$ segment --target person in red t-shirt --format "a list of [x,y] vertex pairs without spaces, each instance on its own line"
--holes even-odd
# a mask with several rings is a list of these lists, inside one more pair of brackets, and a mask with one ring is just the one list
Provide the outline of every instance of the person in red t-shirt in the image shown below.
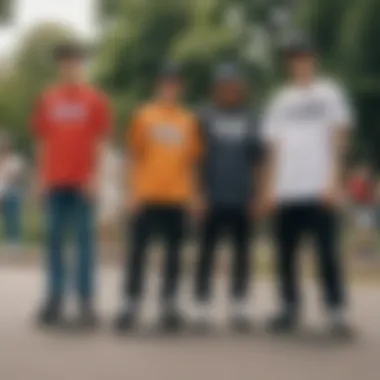
[[366,165],[360,165],[354,172],[348,182],[348,191],[350,200],[353,207],[354,214],[353,216],[355,229],[357,230],[357,236],[356,241],[357,249],[362,256],[372,254],[375,242],[374,239],[374,230],[376,221],[375,204],[375,191],[370,168]]
[[44,325],[54,325],[62,320],[63,296],[65,285],[65,268],[63,248],[64,239],[69,229],[75,234],[78,249],[76,277],[76,283],[80,304],[79,322],[85,325],[93,325],[96,320],[93,308],[93,270],[94,252],[93,199],[95,188],[98,157],[102,141],[106,139],[111,124],[109,107],[105,96],[85,82],[83,69],[84,51],[79,45],[69,43],[60,46],[54,51],[59,74],[59,81],[44,91],[38,101],[33,114],[33,132],[37,141],[38,192],[46,198],[47,212],[47,260],[48,283],[47,298],[39,315],[39,321]]

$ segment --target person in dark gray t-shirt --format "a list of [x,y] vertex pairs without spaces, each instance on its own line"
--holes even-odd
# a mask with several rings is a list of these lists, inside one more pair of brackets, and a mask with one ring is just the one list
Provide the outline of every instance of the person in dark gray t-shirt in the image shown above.
[[231,241],[233,248],[231,292],[233,307],[232,321],[235,327],[247,326],[249,322],[247,312],[247,297],[250,273],[249,246],[252,229],[252,215],[251,211],[254,191],[255,168],[260,162],[263,155],[263,148],[258,136],[257,123],[255,115],[247,105],[247,86],[244,78],[236,65],[223,63],[217,67],[212,87],[212,102],[199,110],[199,120],[204,140],[205,152],[201,167],[201,174],[205,205],[205,213],[202,221],[200,249],[197,268],[195,296],[198,302],[198,322],[207,323],[209,316],[210,283],[217,245],[226,232]]

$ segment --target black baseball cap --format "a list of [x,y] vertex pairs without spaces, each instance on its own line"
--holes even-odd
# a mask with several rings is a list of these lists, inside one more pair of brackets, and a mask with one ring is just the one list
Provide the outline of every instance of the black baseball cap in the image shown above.
[[316,56],[317,53],[316,48],[312,41],[308,37],[302,36],[298,36],[290,41],[286,44],[283,50],[284,56],[286,58],[290,58],[300,56]]
[[244,82],[244,76],[241,67],[237,64],[233,62],[222,62],[217,65],[214,70],[213,75],[213,83],[214,85],[223,83],[228,82]]
[[57,45],[54,49],[53,54],[55,61],[59,61],[72,58],[83,59],[87,56],[87,52],[85,48],[80,43],[74,42],[67,42]]

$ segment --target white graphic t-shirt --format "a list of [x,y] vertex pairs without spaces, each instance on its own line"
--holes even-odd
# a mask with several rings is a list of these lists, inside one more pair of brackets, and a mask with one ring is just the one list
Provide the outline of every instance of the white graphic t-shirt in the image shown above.
[[348,128],[352,123],[352,116],[351,109],[341,88],[335,83],[329,80],[320,79],[306,87],[290,85],[279,91],[270,102],[263,123],[264,140],[274,144],[276,149],[275,162],[276,173],[275,178],[276,196],[279,201],[292,201],[312,200],[320,197],[332,175],[334,148],[334,132],[340,128]]

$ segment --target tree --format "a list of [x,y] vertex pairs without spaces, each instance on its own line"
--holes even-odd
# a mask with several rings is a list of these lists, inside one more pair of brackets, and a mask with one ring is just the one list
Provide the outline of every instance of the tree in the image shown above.
[[12,65],[0,74],[0,114],[3,125],[8,128],[12,128],[12,133],[23,148],[29,147],[29,135],[26,130],[28,126],[31,109],[38,94],[45,85],[53,79],[54,75],[54,67],[52,57],[53,48],[59,43],[65,40],[75,38],[73,32],[62,26],[53,24],[43,24],[32,30],[21,43],[20,47],[13,58]]
[[342,22],[341,30],[339,56],[341,64],[341,70],[344,72],[346,80],[354,95],[356,104],[358,120],[360,124],[357,130],[357,135],[361,145],[358,145],[358,151],[359,155],[371,160],[379,167],[380,167],[380,123],[380,111],[379,107],[380,101],[380,47],[378,43],[378,37],[380,32],[380,28],[377,15],[380,10],[380,3],[375,0],[363,0],[362,2],[353,4],[347,12],[346,18]]
[[[183,65],[188,86],[188,100],[192,103],[199,102],[208,90],[208,83],[211,69],[217,61],[243,58],[252,35],[251,24],[244,19],[244,8],[237,6],[229,0],[162,0],[158,2],[129,0],[119,0],[118,9],[100,47],[100,56],[95,69],[95,75],[99,83],[114,96],[119,122],[124,122],[132,107],[150,94],[153,82],[159,65],[168,60],[178,61]],[[263,78],[263,75],[255,75],[256,69],[250,66],[252,77]],[[231,24],[231,14],[235,19]]]
[[376,0],[364,0],[359,2],[351,0],[307,0],[300,2],[301,6],[298,11],[299,25],[311,34],[316,42],[322,57],[324,66],[340,77],[350,92],[356,112],[357,120],[355,131],[356,136],[354,146],[356,155],[371,160],[380,167],[380,155],[376,152],[380,151],[380,111],[378,107],[380,103],[380,68],[378,64],[380,57],[380,48],[377,42],[380,29],[377,18],[377,14],[380,10],[380,3]]

